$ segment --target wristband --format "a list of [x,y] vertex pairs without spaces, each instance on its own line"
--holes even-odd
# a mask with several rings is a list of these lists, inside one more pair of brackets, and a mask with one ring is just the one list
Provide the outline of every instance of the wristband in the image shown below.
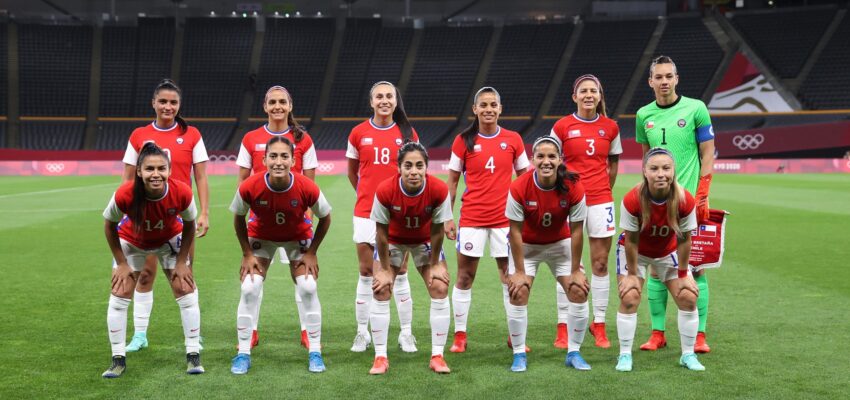
[[678,275],[678,278],[682,279],[683,278],[687,277],[688,271],[687,269],[685,270],[678,269],[677,271]]

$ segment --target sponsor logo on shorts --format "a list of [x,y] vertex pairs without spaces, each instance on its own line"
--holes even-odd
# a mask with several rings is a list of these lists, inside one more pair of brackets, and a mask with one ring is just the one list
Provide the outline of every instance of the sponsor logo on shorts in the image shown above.
[[189,332],[198,332],[199,330],[199,328],[194,328],[189,330],[191,331]]
[[365,303],[367,302],[358,300],[357,299],[356,304],[367,304]]
[[686,121],[683,119],[679,119],[677,123],[677,124],[680,128],[684,128],[686,125]]
[[468,251],[471,251],[473,248],[474,247],[472,243],[470,242],[466,242],[464,245],[464,249]]
[[182,137],[178,137],[176,140],[176,141],[178,144],[182,144],[184,143],[184,139]]
[[260,242],[256,241],[252,243],[252,248],[255,250],[257,250],[261,248],[262,247]]

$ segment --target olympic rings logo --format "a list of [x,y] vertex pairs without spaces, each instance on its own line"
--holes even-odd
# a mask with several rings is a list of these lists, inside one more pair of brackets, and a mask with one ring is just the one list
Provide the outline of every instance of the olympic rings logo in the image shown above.
[[750,149],[754,150],[764,143],[765,139],[763,135],[759,133],[753,135],[749,134],[743,135],[736,135],[732,140],[732,144],[741,150],[746,150]]
[[59,173],[63,171],[65,166],[63,163],[46,163],[45,168],[48,172],[55,173]]
[[319,163],[317,167],[318,172],[329,172],[333,170],[334,168],[334,164],[332,163]]
[[238,159],[236,155],[212,155],[210,156],[209,157],[209,161],[212,162],[234,162]]

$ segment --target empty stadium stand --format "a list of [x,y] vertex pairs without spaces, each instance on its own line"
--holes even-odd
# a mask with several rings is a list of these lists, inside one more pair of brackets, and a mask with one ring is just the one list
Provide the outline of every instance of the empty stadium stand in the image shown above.
[[22,121],[20,126],[21,132],[21,147],[25,149],[38,150],[78,150],[82,149],[85,121]]
[[[373,113],[368,98],[368,91],[374,83],[383,80],[398,84],[401,79],[402,70],[413,36],[413,28],[385,27],[379,33],[377,44],[373,50],[369,67],[364,82],[364,89],[359,96],[351,100],[357,105],[357,112],[352,115],[367,117]],[[404,92],[403,99],[407,98]]]
[[370,64],[381,30],[381,19],[348,19],[338,60],[337,67],[327,108],[325,115],[333,117],[353,117],[358,116],[357,111],[361,108],[357,100],[364,103],[367,99],[362,95],[367,84],[365,80],[370,68]]
[[97,129],[97,135],[94,150],[122,150],[126,149],[129,138],[134,129],[150,123],[150,121],[122,121],[118,122],[108,121],[99,121]]
[[310,131],[311,136],[317,149],[346,149],[347,140],[352,128],[361,123],[362,120],[344,121],[323,121],[321,127],[316,131]]
[[806,108],[819,110],[826,109],[850,109],[850,73],[847,67],[850,63],[850,22],[850,18],[845,14],[844,18],[833,35],[800,88],[799,95]]
[[[5,116],[8,112],[7,108],[8,78],[8,35],[7,37],[8,26],[4,23],[0,23],[0,116]],[[0,121],[0,125],[5,125],[5,121]],[[4,145],[5,141],[0,141],[0,145]]]
[[196,121],[198,122],[189,121],[189,125],[195,126],[199,130],[202,135],[206,149],[210,151],[224,150],[236,127],[236,122],[218,122]]

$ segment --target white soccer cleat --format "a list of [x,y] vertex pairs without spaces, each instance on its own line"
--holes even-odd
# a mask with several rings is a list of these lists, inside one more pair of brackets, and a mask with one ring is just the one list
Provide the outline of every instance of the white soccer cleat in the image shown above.
[[350,350],[353,352],[365,352],[370,345],[371,341],[370,333],[366,332],[358,332],[354,339],[353,344]]
[[399,345],[403,352],[412,353],[419,351],[416,346],[416,340],[412,333],[408,334],[400,333],[398,340]]

